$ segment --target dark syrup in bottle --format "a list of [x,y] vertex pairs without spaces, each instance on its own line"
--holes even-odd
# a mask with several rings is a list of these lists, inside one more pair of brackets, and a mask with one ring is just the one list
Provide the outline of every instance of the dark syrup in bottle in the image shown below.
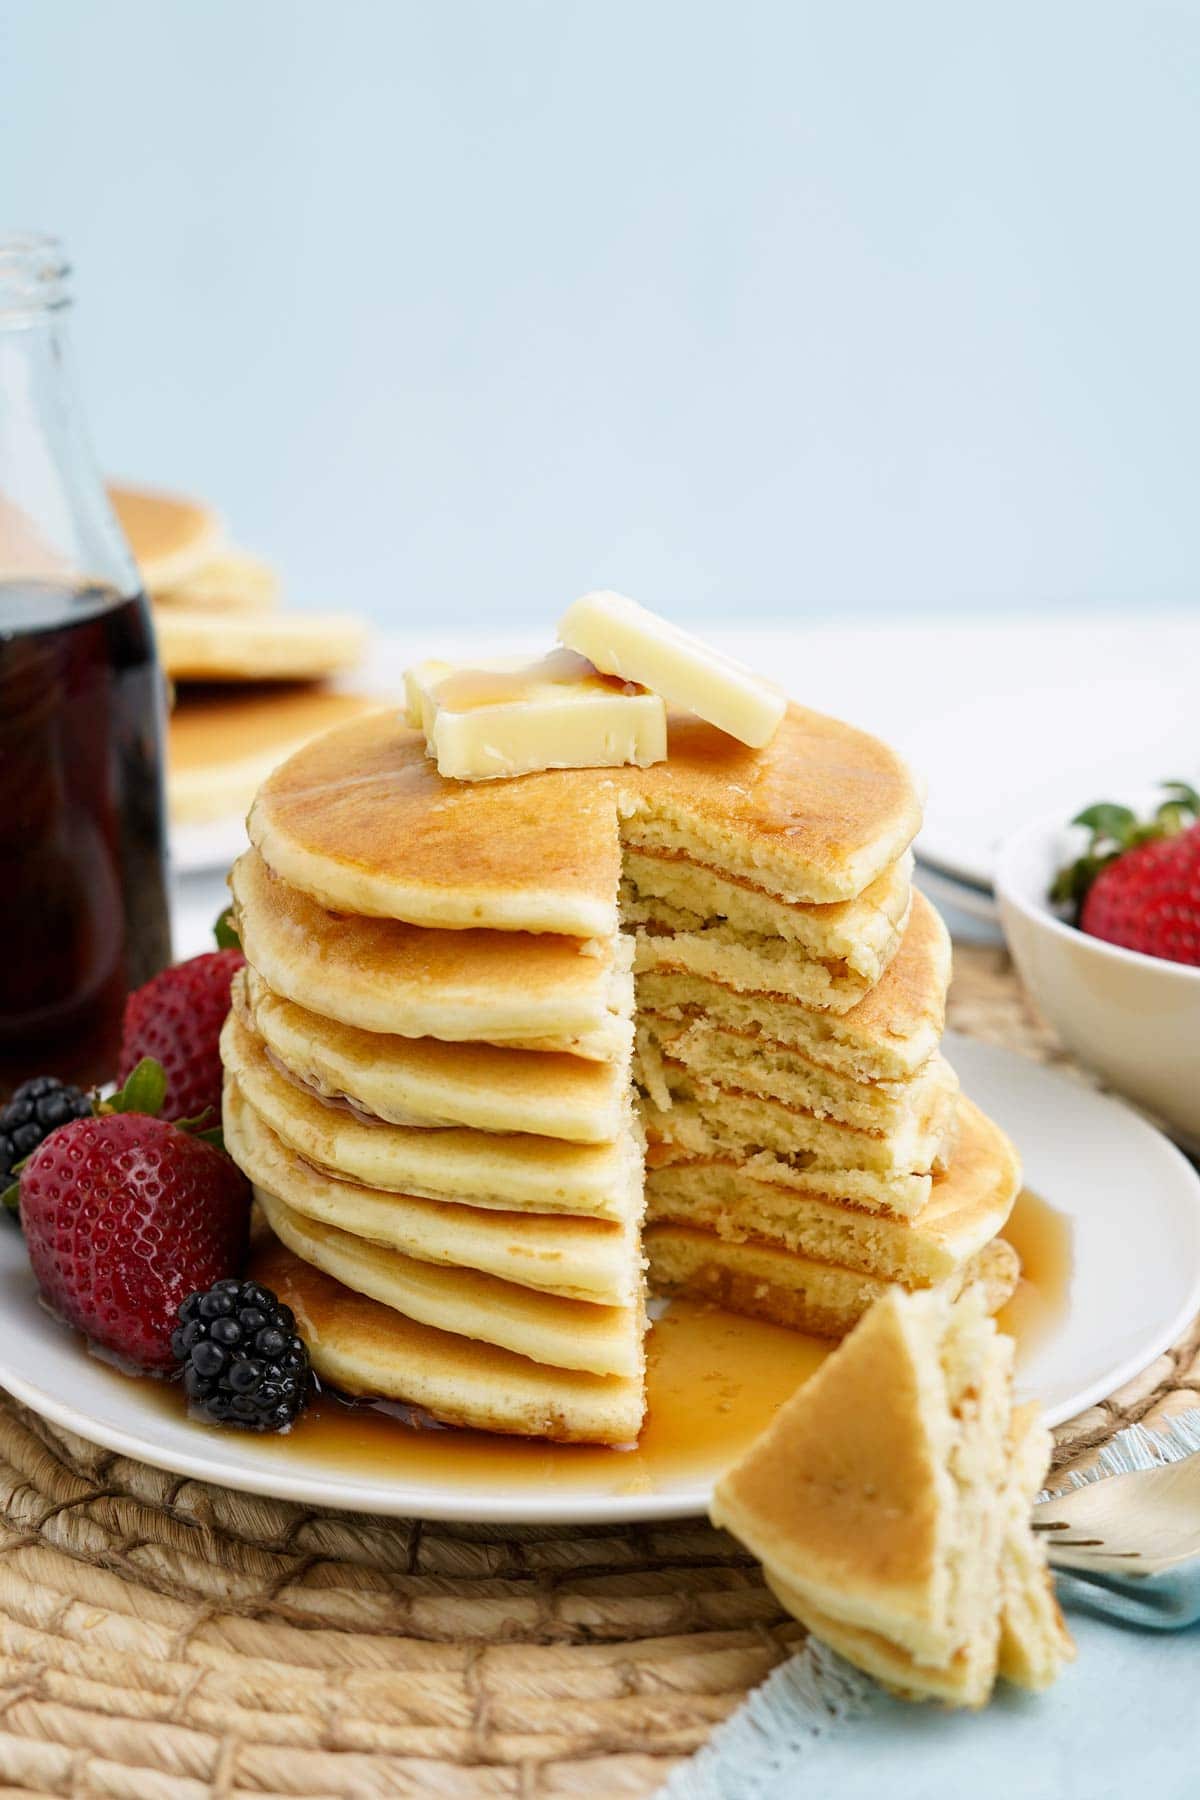
[[124,996],[170,960],[161,764],[163,692],[146,601],[103,586],[21,578],[0,583],[0,1096],[31,1074],[48,1073],[86,1085],[115,1075]]

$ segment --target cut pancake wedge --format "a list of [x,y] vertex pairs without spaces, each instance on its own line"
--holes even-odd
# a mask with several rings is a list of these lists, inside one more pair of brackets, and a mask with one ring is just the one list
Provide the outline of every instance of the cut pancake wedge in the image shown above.
[[255,1186],[278,1196],[297,1213],[425,1262],[471,1269],[550,1294],[614,1306],[637,1304],[642,1282],[641,1240],[634,1219],[624,1223],[560,1214],[514,1213],[368,1188],[327,1175],[292,1152],[253,1110],[231,1075],[226,1084],[223,1112],[226,1147]]
[[997,1668],[1011,1395],[1012,1341],[996,1331],[977,1287],[954,1306],[942,1292],[887,1295],[779,1414],[757,1443],[717,1484],[711,1514],[762,1559],[770,1583],[796,1617],[862,1667],[908,1692],[950,1697],[962,1705],[981,1705],[990,1694]]
[[491,1134],[453,1128],[439,1131],[366,1122],[350,1110],[322,1100],[274,1068],[261,1041],[231,1012],[222,1031],[222,1063],[254,1110],[291,1150],[327,1173],[368,1187],[508,1211],[571,1213],[625,1221],[639,1217],[642,1209],[642,1161],[632,1126],[612,1145],[581,1145],[517,1134]]
[[503,1348],[540,1364],[601,1374],[637,1378],[643,1365],[643,1315],[641,1306],[617,1308],[545,1294],[468,1269],[456,1269],[420,1261],[302,1215],[265,1189],[255,1189],[256,1199],[274,1235],[295,1254],[343,1284],[420,1323]]
[[523,1132],[578,1142],[601,1143],[614,1139],[623,1128],[628,1106],[628,1058],[602,1063],[574,1056],[477,1043],[457,1043],[368,1032],[318,1015],[274,993],[252,969],[234,983],[235,1004],[243,1008],[274,1059],[304,1084],[324,1096],[349,1099],[368,1113],[392,1123],[436,1127],[461,1125],[492,1132]]
[[499,1348],[419,1323],[335,1281],[276,1242],[256,1254],[252,1272],[292,1308],[318,1376],[348,1393],[403,1401],[422,1408],[445,1423],[557,1441],[626,1445],[637,1439],[645,1407],[641,1379],[599,1376],[542,1365]]
[[347,917],[330,912],[274,876],[256,852],[247,852],[235,865],[230,880],[246,958],[274,991],[323,1016],[379,1033],[457,1041],[556,1041],[563,1050],[592,1034],[619,1043],[621,1019],[633,1003],[627,971],[628,946],[620,936],[605,941],[491,931],[426,929],[385,919]]
[[[985,1612],[974,1633],[945,1663],[929,1664],[879,1632],[867,1630],[821,1610],[772,1570],[766,1570],[767,1582],[782,1603],[816,1635],[903,1698],[916,1701],[938,1701],[947,1706],[980,1706],[989,1696],[995,1674],[1023,1688],[1038,1691],[1050,1686],[1076,1652],[1058,1607],[1043,1548],[1030,1529],[1031,1504],[1049,1466],[1050,1438],[1036,1423],[1036,1407],[1014,1413],[1014,1440],[1004,1491],[999,1560],[999,1645],[994,1620]],[[989,1598],[994,1590],[989,1571],[984,1578],[984,1592]],[[996,1526],[988,1520],[987,1542],[994,1544]]]

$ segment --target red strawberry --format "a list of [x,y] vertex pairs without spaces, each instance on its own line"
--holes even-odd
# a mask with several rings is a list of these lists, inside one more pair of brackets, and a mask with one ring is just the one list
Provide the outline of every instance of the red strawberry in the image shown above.
[[1178,837],[1147,842],[1125,852],[1097,875],[1086,896],[1080,914],[1080,928],[1091,935],[1144,954],[1186,964],[1200,965],[1200,825],[1195,825]]
[[118,1076],[122,1083],[137,1063],[147,1056],[159,1061],[167,1073],[168,1088],[162,1112],[166,1119],[196,1118],[211,1108],[213,1120],[219,1118],[222,1082],[218,1040],[230,1003],[230,982],[245,960],[240,950],[229,948],[203,954],[167,969],[130,995],[126,1003]]
[[163,1370],[172,1367],[171,1337],[180,1303],[189,1295],[239,1271],[247,1244],[250,1186],[231,1159],[209,1143],[165,1121],[131,1111],[74,1120],[56,1129],[28,1159],[20,1175],[20,1213],[31,1263],[45,1299],[56,1312],[95,1343],[142,1368]]
[[1077,901],[1079,928],[1090,935],[1144,954],[1184,964],[1200,965],[1200,822],[1200,794],[1183,782],[1166,783],[1169,796],[1150,821],[1140,822],[1130,809],[1105,803],[1087,809],[1073,822],[1090,827],[1093,836],[1087,853],[1058,877],[1051,897]]

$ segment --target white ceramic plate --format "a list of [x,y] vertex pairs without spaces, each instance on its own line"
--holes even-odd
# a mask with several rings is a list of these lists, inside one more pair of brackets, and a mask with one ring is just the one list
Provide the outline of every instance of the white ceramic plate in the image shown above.
[[[951,1035],[946,1044],[966,1089],[1019,1141],[1028,1185],[1071,1222],[1075,1258],[1067,1307],[1043,1337],[1027,1349],[1018,1366],[1021,1397],[1038,1396],[1052,1424],[1096,1402],[1151,1363],[1200,1306],[1200,1177],[1167,1140],[1124,1105],[1011,1053]],[[516,1489],[431,1479],[345,1478],[325,1463],[280,1454],[281,1445],[194,1424],[162,1406],[153,1384],[123,1379],[85,1353],[78,1341],[40,1308],[18,1233],[0,1230],[0,1291],[6,1324],[0,1336],[0,1385],[50,1421],[109,1448],[178,1473],[299,1502],[392,1515],[502,1522],[612,1522],[692,1515],[705,1509],[716,1469],[703,1469],[648,1491],[614,1478],[610,1459],[601,1480],[555,1489],[551,1458],[543,1481]]]

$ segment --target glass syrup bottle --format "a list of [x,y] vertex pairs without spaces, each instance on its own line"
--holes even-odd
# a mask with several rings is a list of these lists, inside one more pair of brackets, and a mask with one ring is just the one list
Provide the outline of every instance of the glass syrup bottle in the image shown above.
[[0,236],[0,1097],[29,1076],[48,1073],[86,1085],[114,1076],[125,995],[170,961],[163,782],[164,692],[149,612],[132,556],[113,515],[84,427],[67,345],[68,265],[56,240],[36,235]]

